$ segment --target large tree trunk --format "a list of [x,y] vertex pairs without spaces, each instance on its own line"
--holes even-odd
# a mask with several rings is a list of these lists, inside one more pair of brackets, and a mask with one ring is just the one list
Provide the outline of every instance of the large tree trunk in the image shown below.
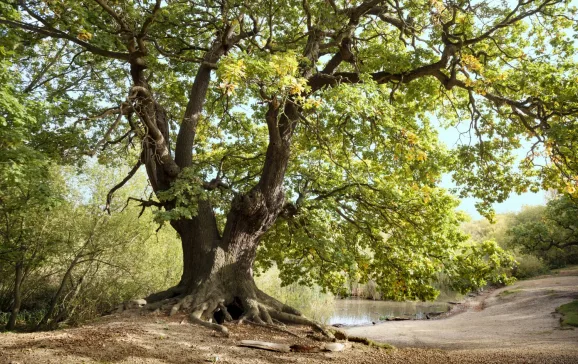
[[304,317],[296,310],[269,296],[257,288],[253,279],[252,268],[260,238],[274,222],[283,203],[283,193],[277,193],[276,199],[268,201],[257,187],[246,195],[240,196],[233,201],[233,206],[228,216],[228,222],[222,237],[219,234],[214,213],[208,201],[201,201],[198,215],[193,219],[176,221],[172,223],[182,239],[183,253],[183,274],[180,282],[177,286],[158,294],[154,294],[146,298],[151,309],[164,306],[173,313],[182,310],[190,312],[193,321],[226,333],[225,327],[210,322],[214,320],[220,323],[224,320],[250,320],[259,324],[273,324],[277,321],[305,324],[323,330],[319,325]]
[[[226,332],[224,327],[210,322],[216,312],[220,312],[225,319],[247,319],[260,324],[274,324],[275,320],[302,323],[324,330],[314,322],[302,317],[300,313],[260,291],[253,281],[252,267],[261,237],[273,224],[284,207],[283,181],[288,162],[292,134],[300,117],[295,102],[283,102],[274,98],[269,103],[265,118],[269,134],[269,142],[260,179],[248,192],[236,196],[231,203],[223,233],[219,232],[213,208],[208,200],[202,200],[198,203],[196,217],[189,219],[173,220],[171,224],[181,237],[183,252],[183,272],[180,284],[166,291],[154,294],[146,298],[150,308],[169,306],[173,313],[182,309],[190,312],[192,321]],[[231,27],[223,37],[218,38],[204,57],[205,62],[200,65],[191,89],[190,96],[178,134],[173,161],[167,115],[162,106],[155,101],[153,93],[144,76],[144,60],[135,59],[130,63],[134,86],[129,97],[139,118],[146,127],[147,137],[143,138],[141,162],[145,164],[150,183],[155,192],[167,190],[179,177],[179,173],[193,164],[193,148],[197,125],[200,119],[210,81],[211,67],[236,40]],[[174,202],[164,200],[162,206],[168,210],[174,209]],[[230,315],[228,311],[237,311],[235,315]]]
[[[227,328],[221,325],[225,321],[237,320],[241,322],[248,320],[257,324],[274,326],[280,323],[295,323],[311,326],[330,336],[329,332],[319,324],[302,316],[300,312],[259,290],[254,281],[251,268],[258,244],[258,238],[236,235],[234,239],[226,242],[222,240],[213,241],[211,250],[197,249],[198,245],[191,242],[199,242],[193,234],[184,234],[183,245],[192,248],[188,259],[184,261],[185,267],[180,284],[160,294],[152,295],[146,298],[150,309],[165,308],[171,315],[181,310],[188,313],[193,322],[227,334]],[[205,246],[210,246],[209,242],[205,241]],[[190,223],[179,222],[185,226]]]
[[[266,161],[260,181],[249,192],[239,195],[233,199],[223,234],[219,233],[213,209],[209,201],[200,200],[197,216],[191,219],[183,219],[170,223],[181,236],[183,251],[183,274],[179,285],[164,292],[152,295],[146,298],[151,308],[161,307],[167,305],[172,313],[183,310],[191,313],[191,319],[195,322],[226,333],[226,327],[211,322],[213,318],[220,323],[219,316],[225,320],[249,320],[258,324],[273,325],[277,322],[299,323],[311,326],[331,335],[318,324],[304,317],[296,310],[269,296],[257,288],[253,278],[252,267],[261,237],[273,224],[284,206],[284,196],[282,182],[289,157],[288,141],[281,140],[279,135],[271,137],[279,142],[270,143],[267,152]],[[277,119],[275,114],[269,122],[276,123]]]

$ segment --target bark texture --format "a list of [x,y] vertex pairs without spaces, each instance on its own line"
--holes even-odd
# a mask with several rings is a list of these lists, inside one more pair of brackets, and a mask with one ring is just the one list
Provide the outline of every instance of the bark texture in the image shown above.
[[[219,321],[237,319],[241,321],[248,320],[258,324],[274,325],[282,321],[296,322],[309,325],[322,329],[319,325],[301,316],[299,312],[266,295],[257,288],[253,280],[252,267],[261,237],[274,223],[284,206],[283,181],[288,162],[292,136],[299,117],[299,111],[295,103],[290,100],[281,101],[272,95],[267,102],[268,107],[265,120],[269,133],[269,142],[261,175],[258,182],[246,193],[237,195],[232,201],[223,230],[219,231],[213,207],[209,201],[201,200],[196,207],[196,217],[171,221],[171,225],[180,235],[183,252],[183,275],[178,285],[163,292],[156,293],[146,298],[149,308],[169,307],[172,313],[182,310],[190,312],[192,321],[226,332],[225,327],[211,322],[213,318]],[[198,67],[174,147],[170,144],[168,116],[163,107],[156,101],[154,91],[145,78],[147,48],[144,41],[138,37],[127,41],[133,86],[128,97],[129,106],[141,125],[142,152],[139,163],[144,163],[152,187],[155,192],[166,191],[178,178],[181,171],[193,164],[194,157],[193,152],[197,127],[202,113],[214,66],[227,51],[243,39],[251,36],[253,32],[241,32],[235,35],[234,27],[228,27],[218,33]],[[223,188],[218,178],[202,185],[206,189]],[[175,202],[164,200],[159,206],[169,211],[175,206]]]
[[[270,132],[270,142],[266,156],[266,160],[260,181],[248,193],[239,195],[232,201],[223,233],[219,232],[214,212],[209,201],[199,201],[197,217],[173,221],[172,225],[181,237],[183,250],[183,275],[178,286],[146,298],[153,308],[169,305],[172,313],[182,309],[190,311],[192,321],[226,333],[226,328],[208,321],[219,316],[224,320],[250,320],[254,323],[272,325],[281,322],[294,322],[310,325],[322,330],[321,326],[301,316],[299,312],[267,295],[258,289],[253,281],[252,268],[261,236],[272,226],[282,210],[285,202],[282,184],[289,157],[289,148],[293,125],[290,116],[297,114],[290,106],[286,106],[283,114],[279,116],[279,105],[271,103],[267,117],[267,124],[276,129]],[[159,165],[147,170],[159,170]]]

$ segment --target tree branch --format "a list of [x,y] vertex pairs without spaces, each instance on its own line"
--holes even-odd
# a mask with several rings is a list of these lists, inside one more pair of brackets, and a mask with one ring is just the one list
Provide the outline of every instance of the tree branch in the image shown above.
[[198,70],[190,92],[189,98],[177,138],[177,142],[175,152],[175,162],[181,169],[192,164],[192,150],[196,134],[196,129],[201,116],[210,82],[210,77],[211,73],[219,59],[224,55],[229,48],[237,44],[242,39],[255,35],[258,30],[255,28],[247,32],[242,32],[237,35],[233,34],[233,27],[228,26],[225,31],[222,37],[217,37],[213,43],[209,51],[204,54],[203,61]]
[[95,2],[107,13],[113,18],[120,27],[122,32],[128,33],[132,32],[131,31],[129,27],[116,12],[115,10],[110,7],[106,1],[100,0],[92,0]]
[[139,159],[135,165],[129,172],[125,178],[111,189],[107,194],[105,212],[106,210],[109,214],[111,213],[110,208],[110,206],[114,192],[123,187],[136,173],[142,164],[142,161]]
[[[410,70],[402,73],[392,73],[384,71],[377,72],[369,74],[375,82],[381,84],[393,81],[404,83],[408,83],[416,79],[426,76],[435,76],[442,69],[446,67],[451,57],[457,52],[458,48],[453,45],[447,45],[444,49],[439,61]],[[320,73],[316,74],[309,78],[308,82],[311,87],[311,92],[314,92],[325,87],[331,87],[343,83],[353,84],[361,82],[360,74],[356,72],[340,72],[332,75]]]
[[0,24],[4,24],[16,28],[27,30],[39,34],[56,38],[67,40],[77,44],[94,54],[109,58],[117,59],[125,61],[129,61],[129,54],[127,53],[116,52],[97,47],[72,36],[60,30],[50,27],[39,27],[31,24],[0,18]]

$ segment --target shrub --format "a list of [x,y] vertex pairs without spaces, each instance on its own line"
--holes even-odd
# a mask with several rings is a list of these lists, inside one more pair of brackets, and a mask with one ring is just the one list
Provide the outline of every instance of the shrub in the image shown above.
[[529,278],[543,274],[548,273],[548,267],[538,258],[532,255],[520,255],[516,257],[516,266],[512,274],[517,278],[521,279],[525,278]]

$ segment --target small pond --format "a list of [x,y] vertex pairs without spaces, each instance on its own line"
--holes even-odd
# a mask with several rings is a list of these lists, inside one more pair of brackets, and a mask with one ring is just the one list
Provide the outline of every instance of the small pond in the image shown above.
[[338,324],[348,326],[369,325],[373,322],[377,322],[386,318],[401,317],[406,317],[414,319],[426,319],[425,315],[431,313],[438,313],[448,311],[450,306],[447,302],[403,302],[381,301],[358,299],[340,299],[335,301],[334,311],[328,322],[329,326]]

